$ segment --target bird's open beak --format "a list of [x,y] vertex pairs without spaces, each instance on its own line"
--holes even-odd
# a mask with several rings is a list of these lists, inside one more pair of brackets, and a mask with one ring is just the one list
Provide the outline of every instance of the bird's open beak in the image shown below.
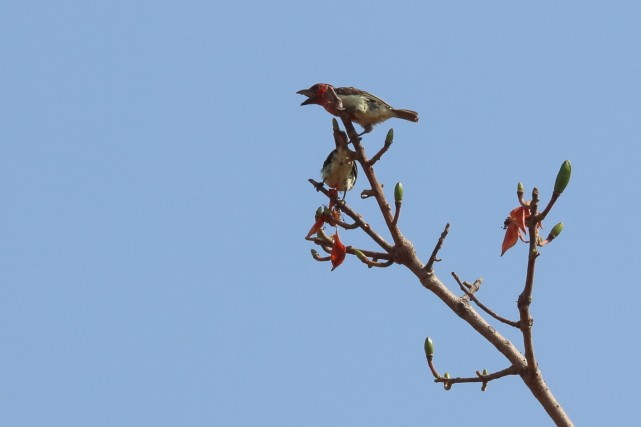
[[314,104],[315,92],[312,91],[308,89],[304,89],[297,92],[295,93],[300,94],[308,97],[308,99],[307,99],[300,104],[301,106],[305,105]]

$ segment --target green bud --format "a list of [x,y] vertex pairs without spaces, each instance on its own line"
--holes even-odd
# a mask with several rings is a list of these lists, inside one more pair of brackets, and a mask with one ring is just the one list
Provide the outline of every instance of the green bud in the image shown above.
[[520,182],[518,182],[517,187],[517,192],[524,192],[524,187],[522,183]]
[[333,130],[338,130],[339,128],[338,122],[336,118],[332,118],[332,122]]
[[363,261],[367,260],[367,258],[360,250],[352,248],[353,253],[361,260]]
[[323,213],[324,209],[324,207],[323,206],[319,206],[321,207],[317,208],[315,215],[315,218],[317,218]]
[[450,378],[450,374],[447,372],[445,372],[443,376],[445,379],[449,379]]
[[403,186],[401,182],[398,182],[395,187],[394,194],[395,202],[402,202],[403,196]]
[[427,357],[429,357],[433,356],[434,352],[434,348],[432,340],[429,336],[425,340],[424,347],[425,353]]
[[311,255],[315,258],[319,256],[318,252],[314,249],[311,249]]
[[391,144],[393,141],[394,133],[393,128],[390,128],[390,129],[387,134],[385,141],[386,144]]
[[485,368],[482,372],[482,373],[483,376],[487,376],[488,374],[487,368],[486,370]]
[[551,230],[547,238],[548,242],[552,241],[555,238],[561,233],[564,227],[564,223],[560,222],[561,223],[556,224]]
[[554,192],[560,194],[564,191],[568,184],[570,180],[571,174],[571,164],[569,160],[565,160],[562,164],[557,176],[554,187]]

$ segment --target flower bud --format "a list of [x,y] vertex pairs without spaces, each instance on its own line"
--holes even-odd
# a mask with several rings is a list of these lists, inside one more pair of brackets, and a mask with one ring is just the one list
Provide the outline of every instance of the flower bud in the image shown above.
[[393,128],[390,128],[390,129],[387,134],[385,141],[385,144],[391,144],[393,141],[394,133]]
[[[444,389],[447,391],[451,389],[452,385],[452,383],[445,381],[443,385],[444,385]],[[443,377],[447,380],[450,378],[450,374],[447,372],[446,371]]]
[[482,372],[482,373],[483,376],[487,376],[488,374],[487,368],[486,370],[485,368]]
[[402,202],[403,198],[403,186],[401,182],[398,182],[395,187],[394,192],[395,203],[396,202]]
[[564,223],[560,222],[561,223],[556,224],[551,230],[547,238],[548,243],[549,242],[556,238],[562,231],[564,227]]
[[425,353],[428,358],[434,355],[434,348],[432,340],[429,336],[425,340],[424,347]]
[[518,182],[517,187],[517,192],[523,193],[524,191],[524,187],[522,183],[520,182]]
[[339,127],[338,122],[336,118],[332,118],[332,122],[333,130],[335,130],[335,131],[339,129]]
[[564,191],[568,184],[570,180],[571,174],[571,164],[569,160],[565,160],[562,164],[557,176],[554,187],[554,192],[560,194]]

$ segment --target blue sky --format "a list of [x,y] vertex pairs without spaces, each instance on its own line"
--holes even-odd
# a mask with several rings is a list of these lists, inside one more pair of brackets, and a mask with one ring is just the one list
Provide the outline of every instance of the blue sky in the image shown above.
[[[564,221],[565,231],[539,258],[533,305],[535,348],[547,383],[578,426],[625,425],[637,415],[639,311],[639,232],[633,218],[639,203],[641,112],[640,6],[635,2],[404,2],[278,2],[132,1],[86,2],[7,1],[0,6],[0,189],[0,342],[0,423],[9,426],[208,426],[501,425],[540,426],[552,423],[517,377],[495,382],[483,394],[477,386],[456,385],[449,393],[431,381],[421,345],[427,335],[436,341],[437,367],[456,376],[506,368],[506,361],[400,267],[370,271],[351,257],[338,270],[312,260],[304,237],[323,198],[310,187],[332,145],[330,116],[317,106],[298,107],[303,98],[294,92],[317,82],[365,88],[400,108],[418,110],[421,122],[389,121],[363,139],[370,156],[381,145],[388,128],[394,126],[396,142],[375,169],[389,193],[402,180],[406,193],[400,227],[426,260],[446,221],[452,224],[436,273],[455,291],[452,270],[466,280],[485,278],[479,297],[506,317],[516,318],[515,302],[523,283],[527,251],[522,243],[499,258],[503,219],[516,204],[514,190],[518,181],[548,197],[561,161],[572,160],[573,179],[544,226]],[[347,201],[377,228],[382,224],[371,201],[357,197],[366,184],[361,179]],[[345,243],[376,249],[358,232],[343,232]],[[518,334],[500,329],[521,347]]]

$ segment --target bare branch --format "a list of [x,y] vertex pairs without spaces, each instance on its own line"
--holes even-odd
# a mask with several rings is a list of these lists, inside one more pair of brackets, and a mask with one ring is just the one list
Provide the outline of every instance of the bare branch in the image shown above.
[[[352,253],[358,256],[358,253],[355,252],[358,251],[366,257],[370,258],[375,261],[380,260],[391,260],[391,255],[387,253],[382,252],[378,252],[369,250],[354,248],[351,245],[348,249],[348,253]],[[352,252],[349,252],[351,248]]]
[[367,166],[372,167],[382,156],[389,149],[393,142],[393,139],[390,138],[386,138],[383,146],[369,161]]
[[395,201],[395,211],[394,216],[392,222],[393,225],[396,226],[398,222],[399,216],[400,218],[400,214],[402,203],[402,201],[398,200],[400,201]]
[[435,378],[434,382],[441,383],[447,383],[451,384],[462,383],[487,383],[491,381],[511,375],[518,375],[518,370],[515,366],[511,366],[507,368],[490,374],[484,375],[478,371],[476,371],[477,377],[457,377],[445,378],[441,376]]
[[425,270],[431,273],[433,270],[433,264],[437,261],[437,257],[438,253],[442,247],[445,239],[449,231],[450,224],[447,223],[428,261],[425,266]]
[[432,374],[435,378],[440,378],[441,376],[436,369],[433,362],[433,355],[429,356],[427,358],[428,365]]
[[519,296],[517,306],[519,310],[520,318],[519,326],[523,335],[524,347],[524,353],[530,375],[534,375],[537,369],[532,336],[532,330],[533,320],[531,317],[529,307],[531,303],[534,281],[534,276],[536,260],[538,256],[538,252],[536,244],[538,233],[537,221],[536,221],[538,205],[538,189],[535,187],[532,192],[532,199],[530,202],[530,216],[527,220],[527,225],[530,238],[529,239],[528,264],[525,285],[523,291]]
[[477,286],[468,287],[465,282],[462,282],[456,273],[452,271],[452,275],[460,287],[465,293],[475,304],[489,315],[499,321],[515,328],[519,328],[519,323],[505,318],[497,314],[492,310],[488,307],[481,303],[475,295],[475,291],[476,292],[480,286],[480,280],[477,280],[475,283],[479,282]]
[[550,211],[553,206],[560,196],[562,194],[555,192],[554,191],[551,197],[551,198],[543,212],[540,213],[537,218],[536,217],[538,223],[539,222],[543,221]]
[[330,261],[330,256],[322,257],[319,255],[317,251],[313,250],[311,252],[313,258],[317,261],[323,262],[328,261]]
[[334,223],[344,229],[355,229],[359,227],[360,226],[356,223],[355,222],[351,224],[345,222],[340,220],[335,220]]
[[364,189],[363,191],[362,189],[361,196],[360,194],[361,199],[365,199],[376,196],[375,195],[374,192],[370,189]]
[[359,250],[360,254],[352,249],[350,252],[351,246],[348,250],[348,253],[352,253],[352,254],[356,255],[359,259],[369,267],[374,267],[385,268],[390,266],[394,264],[394,262],[391,258],[384,262],[375,261],[375,259],[385,259],[388,257],[379,258],[375,258],[371,259],[363,253],[364,252]]

